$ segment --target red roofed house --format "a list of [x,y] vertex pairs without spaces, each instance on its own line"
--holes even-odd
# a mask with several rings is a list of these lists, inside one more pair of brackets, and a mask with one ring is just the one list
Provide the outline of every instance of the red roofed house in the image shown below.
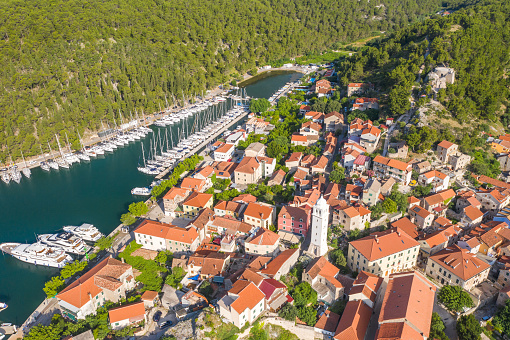
[[246,129],[248,134],[252,132],[256,134],[268,134],[269,132],[269,122],[264,121],[264,119],[259,118],[255,117],[251,117],[245,124]]
[[164,207],[165,215],[169,216],[173,216],[175,211],[180,204],[188,197],[192,190],[175,187],[172,187],[165,195],[163,198]]
[[187,229],[168,224],[150,220],[145,220],[134,230],[135,240],[137,243],[142,245],[142,248],[156,251],[169,250],[174,253],[185,252],[194,252],[200,243],[198,231],[193,226]]
[[345,288],[349,288],[352,283],[349,279],[340,275],[339,273],[339,269],[332,264],[325,257],[321,256],[311,261],[301,275],[304,282],[308,282],[317,293],[318,300],[322,301],[328,304],[332,304],[336,300],[342,297],[346,293]]
[[418,239],[419,236],[424,233],[418,231],[420,228],[409,220],[407,217],[403,217],[392,223],[391,222],[391,227],[399,228],[407,234],[414,239]]
[[314,326],[315,333],[321,333],[329,338],[334,336],[336,331],[337,326],[341,316],[329,310],[325,310],[318,320]]
[[308,146],[309,144],[309,142],[307,136],[306,136],[296,133],[291,136],[291,145],[296,146]]
[[369,90],[373,90],[374,88],[373,84],[365,83],[349,83],[347,86],[347,96],[349,97],[356,94],[361,94],[365,93]]
[[473,206],[468,206],[464,208],[464,212],[461,219],[461,223],[468,227],[475,227],[480,225],[482,221],[484,215],[482,211],[479,209]]
[[144,303],[145,307],[148,309],[153,307],[158,304],[159,300],[159,297],[158,292],[154,291],[147,290],[142,294],[141,298]]
[[314,135],[319,135],[320,131],[322,130],[322,126],[320,124],[309,121],[304,123],[303,123],[300,129],[299,134],[303,136]]
[[244,157],[234,171],[236,184],[252,184],[256,183],[263,178],[269,177],[273,174],[276,164],[276,160],[272,158],[266,157]]
[[301,160],[303,157],[303,153],[299,152],[293,152],[285,162],[285,166],[289,169],[290,172],[296,171],[299,165]]
[[303,114],[307,114],[306,113],[311,111],[311,107],[308,105],[303,105],[305,104],[301,105],[299,111],[300,109],[300,114],[305,115]]
[[275,207],[268,204],[262,203],[249,203],[244,211],[243,220],[245,222],[256,227],[260,227],[268,229],[270,225],[273,225],[275,220]]
[[311,167],[311,171],[312,175],[318,173],[324,173],[329,162],[328,158],[322,155]]
[[364,111],[368,109],[374,109],[378,110],[379,108],[379,103],[377,98],[356,98],[352,108],[352,110],[357,110]]
[[305,206],[306,207],[283,206],[278,216],[278,230],[290,231],[290,232],[301,235],[306,237],[309,228],[311,223],[311,209]]
[[325,131],[335,132],[339,130],[342,131],[344,128],[344,116],[341,114],[335,111],[332,112],[327,114],[324,118]]
[[436,192],[448,189],[450,177],[442,172],[436,170],[432,170],[419,175],[418,179],[418,183],[423,186],[428,186],[429,184],[433,185],[431,191],[435,193]]
[[326,79],[322,79],[317,81],[316,81],[313,87],[316,94],[321,92],[321,90],[327,90],[325,91],[331,90],[331,83]]
[[481,190],[476,193],[476,197],[481,204],[481,208],[495,212],[496,212],[506,207],[510,202],[510,189],[495,189]]
[[366,148],[368,152],[372,152],[376,149],[380,139],[381,135],[381,130],[376,127],[372,126],[366,128],[362,130],[361,134],[360,145],[365,148]]
[[229,161],[232,157],[233,154],[235,150],[235,145],[233,144],[224,144],[224,145],[220,147],[214,151],[214,160],[217,161]]
[[359,271],[363,270],[381,276],[386,276],[393,273],[412,268],[416,265],[419,251],[419,243],[404,232],[398,228],[391,228],[385,231],[373,233],[363,238],[350,242],[347,260],[347,265],[354,271]]
[[126,292],[134,288],[135,282],[131,265],[122,262],[112,258],[106,258],[73,282],[56,295],[57,301],[62,315],[73,320],[84,319],[87,315],[92,314],[107,301],[117,302],[121,299],[126,297]]
[[420,227],[420,228],[425,229],[431,226],[433,222],[435,217],[432,213],[425,209],[420,206],[415,205],[410,209],[409,210],[410,220],[415,224]]
[[411,165],[407,163],[397,160],[391,159],[378,155],[373,159],[373,169],[376,175],[386,178],[387,177],[392,177],[403,183],[404,185],[408,185],[411,181],[412,169]]
[[147,316],[146,316],[144,303],[145,302],[141,301],[113,308],[108,311],[109,315],[109,319],[110,325],[112,329],[117,330],[124,328],[133,324],[139,323],[143,321],[147,322]]
[[438,144],[437,149],[438,157],[440,161],[444,163],[448,163],[450,159],[450,156],[454,154],[458,151],[458,145],[457,145],[446,140],[443,140],[442,142]]
[[352,206],[348,206],[340,209],[335,209],[333,213],[333,224],[339,224],[344,226],[345,230],[349,231],[356,229],[360,230],[364,230],[367,222],[370,222],[371,211],[361,206],[356,207]]
[[313,122],[322,124],[324,120],[324,113],[320,112],[312,111],[305,113],[305,118],[308,119],[312,120]]
[[293,299],[289,296],[287,286],[279,281],[274,279],[265,279],[259,284],[258,288],[265,294],[266,305],[270,312],[277,312],[283,305],[287,303],[289,298]]
[[206,255],[201,255],[195,254],[189,257],[187,264],[187,268],[185,268],[190,276],[200,275],[202,280],[207,280],[215,276],[224,276],[226,269],[230,262],[230,255],[223,253],[215,252],[211,252]]
[[182,204],[183,206],[183,210],[182,215],[187,218],[193,218],[197,216],[202,209],[206,208],[213,209],[213,195],[211,194],[195,192],[192,192],[188,197]]
[[466,290],[470,290],[477,285],[487,279],[491,266],[484,261],[478,258],[474,255],[456,245],[453,245],[429,257],[427,264],[426,273],[442,284],[449,284],[459,286]]
[[358,150],[354,149],[348,149],[343,152],[342,159],[343,167],[350,169],[354,167],[354,163],[355,161],[361,154]]
[[363,172],[369,169],[370,163],[371,163],[371,159],[369,156],[363,155],[361,155],[361,154],[357,156],[352,165],[352,169],[355,171]]
[[420,340],[429,338],[431,319],[433,310],[436,287],[424,276],[417,271],[394,274],[390,275],[378,320],[379,325],[376,334],[375,339],[387,340],[399,339]]
[[186,177],[182,180],[181,184],[181,188],[184,189],[192,191],[202,192],[208,189],[212,184],[210,178],[206,179],[208,180],[189,177]]
[[246,323],[250,323],[256,320],[258,317],[266,308],[265,300],[266,296],[254,283],[244,280],[237,280],[228,292],[218,303],[221,316],[233,323],[237,327],[242,328]]
[[214,207],[214,211],[215,215],[222,217],[223,216],[229,216],[237,219],[240,215],[243,210],[244,207],[242,203],[238,203],[233,201],[219,201]]
[[260,228],[258,232],[252,237],[249,237],[245,242],[245,253],[253,255],[259,255],[276,256],[279,251],[279,244],[280,236],[277,234],[269,230],[264,228]]
[[268,263],[265,263],[263,267],[260,271],[260,273],[268,277],[278,280],[282,277],[280,276],[287,274],[297,261],[299,257],[299,249],[287,249],[279,254],[278,256]]
[[438,191],[436,193],[423,198],[421,204],[425,209],[438,215],[442,215],[442,213],[446,210],[447,206],[451,200],[456,196],[454,189],[448,189],[446,190]]

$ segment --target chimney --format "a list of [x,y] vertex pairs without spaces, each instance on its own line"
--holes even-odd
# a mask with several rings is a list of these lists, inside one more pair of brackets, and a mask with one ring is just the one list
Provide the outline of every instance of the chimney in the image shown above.
[[122,257],[121,259],[122,263],[125,263],[125,259]]
[[264,263],[264,269],[267,269],[267,263]]
[[379,242],[378,237],[379,236],[375,235],[375,240],[378,245]]
[[400,230],[399,232],[397,229],[397,235],[400,236],[401,236]]

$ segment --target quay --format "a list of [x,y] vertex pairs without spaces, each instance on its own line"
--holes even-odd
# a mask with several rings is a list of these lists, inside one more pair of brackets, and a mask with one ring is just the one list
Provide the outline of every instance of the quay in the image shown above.
[[278,103],[279,99],[286,95],[300,85],[300,80],[293,82],[290,86],[283,91],[274,98],[269,100],[271,103],[271,105],[274,105]]
[[[211,142],[218,137],[228,129],[235,124],[245,117],[249,114],[249,110],[247,110],[233,120],[226,124],[220,129],[217,131],[210,137],[197,146],[184,156],[183,159],[187,158],[194,154],[198,153],[201,149],[205,147]],[[176,162],[175,164],[170,167],[166,168],[165,170],[155,177],[157,181],[158,180],[162,179],[169,174],[173,167],[180,162]]]

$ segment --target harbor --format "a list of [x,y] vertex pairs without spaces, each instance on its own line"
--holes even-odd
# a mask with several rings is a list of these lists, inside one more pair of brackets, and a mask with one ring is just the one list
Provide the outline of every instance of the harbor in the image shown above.
[[[76,163],[68,169],[47,172],[38,167],[32,169],[32,176],[18,185],[0,183],[0,205],[2,213],[0,242],[32,243],[36,241],[36,234],[55,233],[62,230],[63,226],[72,225],[78,226],[86,222],[94,225],[104,234],[108,234],[119,225],[120,215],[126,212],[129,204],[137,200],[131,193],[131,189],[136,186],[147,186],[154,180],[154,176],[150,176],[138,171],[137,166],[140,160],[141,143],[148,150],[150,146],[150,137],[119,147],[115,152],[105,155],[101,155],[90,161]],[[18,260],[6,254],[0,255],[0,301],[7,303],[10,307],[0,313],[0,321],[21,325],[38,306],[45,296],[42,288],[48,279],[59,272],[57,268],[36,266]],[[249,97],[268,98],[288,82],[298,80],[302,73],[287,73],[264,79],[245,88]],[[175,124],[169,127],[177,131],[178,124]],[[151,131],[158,131],[159,127],[152,127]],[[234,127],[240,123],[232,123]]]

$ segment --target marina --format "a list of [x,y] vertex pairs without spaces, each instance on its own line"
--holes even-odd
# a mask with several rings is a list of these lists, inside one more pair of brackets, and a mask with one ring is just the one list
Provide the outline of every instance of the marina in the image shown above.
[[[89,228],[81,224],[85,222],[94,226],[90,231],[90,236],[99,233],[108,234],[118,226],[120,216],[127,211],[128,205],[134,201],[146,200],[146,197],[132,195],[131,190],[135,187],[149,187],[155,180],[154,175],[147,175],[137,170],[137,165],[141,160],[141,144],[146,151],[150,149],[149,133],[146,137],[117,148],[115,152],[100,154],[88,161],[75,162],[69,169],[62,168],[58,171],[48,171],[38,166],[31,169],[31,178],[24,178],[19,185],[0,183],[0,209],[3,213],[0,222],[0,243],[7,242],[28,244],[35,241],[37,234],[49,233],[53,234],[69,227],[82,227],[84,233]],[[8,255],[0,254],[0,301],[7,303],[10,307],[0,313],[0,320],[21,325],[40,303],[45,295],[41,288],[50,277],[58,273],[58,268],[38,266],[20,261]],[[248,96],[268,98],[288,82],[299,79],[302,73],[286,73],[264,79],[245,88]],[[151,126],[152,138],[161,130],[161,135],[168,129],[175,136],[183,121],[164,127]],[[232,123],[233,128],[243,123],[240,116],[237,123]],[[78,235],[86,241],[83,233]],[[228,99],[224,105],[232,100]]]

